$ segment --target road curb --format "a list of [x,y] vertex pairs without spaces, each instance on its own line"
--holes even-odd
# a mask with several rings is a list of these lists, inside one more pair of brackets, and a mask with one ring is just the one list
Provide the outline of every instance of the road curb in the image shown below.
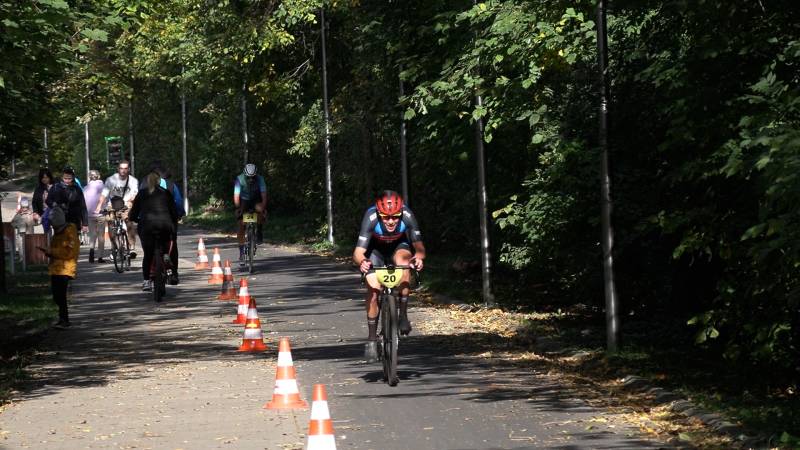
[[626,390],[647,394],[652,396],[655,403],[660,406],[665,405],[669,411],[698,420],[716,432],[726,435],[738,442],[745,448],[756,450],[769,449],[768,437],[748,435],[742,427],[730,421],[724,415],[706,410],[676,393],[654,385],[649,379],[635,375],[628,375],[620,380]]

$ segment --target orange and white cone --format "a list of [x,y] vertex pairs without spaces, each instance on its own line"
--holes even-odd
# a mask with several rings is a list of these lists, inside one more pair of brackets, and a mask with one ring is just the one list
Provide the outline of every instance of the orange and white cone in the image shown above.
[[315,384],[313,392],[311,414],[308,433],[306,450],[335,450],[336,448],[334,432],[329,411],[325,386],[321,384]]
[[269,409],[298,409],[307,408],[307,403],[300,398],[299,392],[296,380],[296,374],[292,359],[290,347],[289,338],[284,337],[279,340],[279,350],[278,361],[276,371],[276,381],[272,400],[263,407]]
[[221,293],[217,297],[218,300],[235,300],[237,297],[236,289],[234,285],[234,277],[233,277],[230,265],[230,261],[226,259],[223,271],[224,279],[222,284]]
[[198,243],[197,254],[197,261],[195,265],[195,270],[203,270],[208,269],[209,266],[208,261],[208,257],[206,253],[206,249],[202,238],[201,237]]
[[218,248],[214,248],[213,261],[213,265],[211,273],[208,280],[208,284],[223,284],[224,280],[224,275],[222,269],[220,265],[220,257]]
[[256,307],[255,299],[251,297],[247,312],[247,318],[244,330],[242,343],[238,350],[241,352],[254,352],[263,351],[267,349],[266,345],[264,343],[260,320],[259,320]]
[[237,324],[245,324],[247,320],[247,315],[251,298],[249,294],[248,285],[247,279],[243,278],[240,280],[239,297],[237,311],[237,315],[236,319],[231,322]]

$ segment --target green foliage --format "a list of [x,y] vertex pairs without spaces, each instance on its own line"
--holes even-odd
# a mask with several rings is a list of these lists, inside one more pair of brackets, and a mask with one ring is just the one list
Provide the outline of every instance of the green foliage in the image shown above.
[[[492,217],[491,242],[502,303],[536,307],[542,303],[603,304],[599,224],[598,83],[594,2],[495,0],[480,2],[437,0],[423,2],[336,2],[326,5],[334,226],[337,242],[352,245],[363,212],[380,189],[401,190],[399,132],[403,120],[407,131],[410,206],[419,218],[430,254],[457,253],[460,267],[473,267],[479,256],[475,147],[475,122],[483,122]],[[684,326],[683,337],[734,365],[771,370],[770,383],[789,385],[800,377],[795,361],[800,360],[800,218],[796,205],[800,203],[800,38],[795,3],[710,0],[699,2],[615,1],[608,20],[611,92],[610,129],[615,269],[624,312],[651,315],[654,322],[667,313]],[[271,2],[184,0],[69,3],[57,0],[16,3],[0,1],[3,60],[0,64],[0,142],[33,153],[44,124],[53,128],[52,161],[82,164],[83,136],[76,118],[92,119],[92,164],[103,164],[102,135],[127,135],[128,106],[132,106],[138,168],[160,158],[177,173],[181,165],[181,96],[186,96],[189,191],[193,204],[230,200],[233,180],[247,156],[266,177],[273,232],[282,239],[322,242],[327,227],[323,140],[319,0]],[[464,297],[477,298],[477,277],[462,283]],[[244,125],[250,142],[242,141]]]

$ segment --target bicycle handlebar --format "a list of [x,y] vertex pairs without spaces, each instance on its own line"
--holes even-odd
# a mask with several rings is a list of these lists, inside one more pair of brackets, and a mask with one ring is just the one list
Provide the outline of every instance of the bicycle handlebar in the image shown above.
[[414,275],[416,284],[419,284],[420,280],[420,275],[418,271],[415,266],[409,265],[390,265],[386,266],[373,266],[365,273],[361,272],[361,284],[364,284],[367,273],[374,273],[377,270],[386,269],[390,270],[394,269],[407,270],[411,270]]

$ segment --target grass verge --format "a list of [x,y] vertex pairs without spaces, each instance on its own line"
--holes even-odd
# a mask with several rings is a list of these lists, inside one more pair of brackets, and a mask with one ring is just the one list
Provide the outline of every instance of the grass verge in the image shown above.
[[46,266],[29,267],[27,273],[18,273],[13,277],[8,277],[9,291],[0,302],[0,362],[0,405],[7,403],[13,386],[25,379],[25,367],[29,362],[33,354],[33,346],[36,339],[25,339],[19,338],[32,330],[42,329],[55,320],[57,316],[57,308],[52,299]]

